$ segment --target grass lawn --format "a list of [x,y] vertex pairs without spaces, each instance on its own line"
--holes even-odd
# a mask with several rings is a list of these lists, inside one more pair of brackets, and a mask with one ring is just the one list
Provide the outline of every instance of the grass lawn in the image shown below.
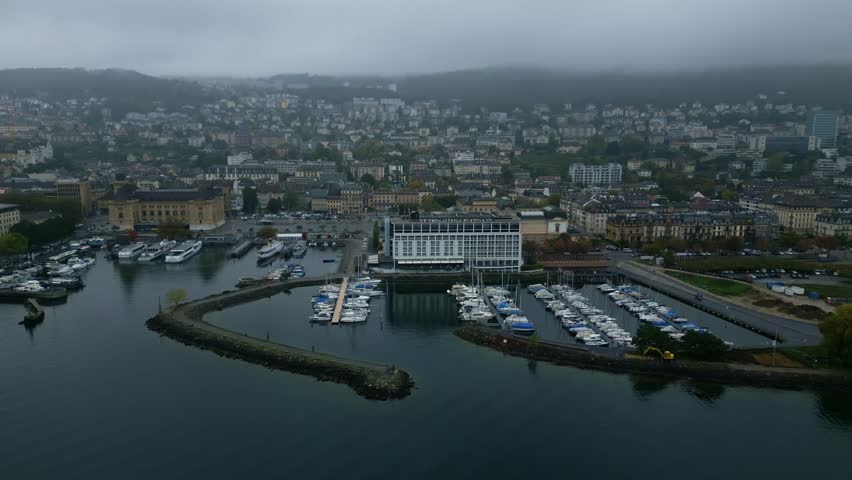
[[741,295],[751,290],[751,286],[730,280],[704,277],[680,272],[667,272],[668,275],[701,289],[706,290],[714,294],[722,296],[736,296]]
[[845,283],[841,284],[830,285],[816,284],[793,284],[799,286],[805,289],[806,293],[817,292],[822,297],[852,297],[852,284]]

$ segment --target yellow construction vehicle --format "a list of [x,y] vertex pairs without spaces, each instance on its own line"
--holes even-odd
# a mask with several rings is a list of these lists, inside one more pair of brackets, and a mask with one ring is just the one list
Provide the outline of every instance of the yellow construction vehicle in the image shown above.
[[669,351],[662,351],[658,348],[653,346],[649,346],[644,351],[643,355],[647,356],[650,352],[654,352],[658,354],[661,359],[668,361],[672,361],[675,359],[675,355]]

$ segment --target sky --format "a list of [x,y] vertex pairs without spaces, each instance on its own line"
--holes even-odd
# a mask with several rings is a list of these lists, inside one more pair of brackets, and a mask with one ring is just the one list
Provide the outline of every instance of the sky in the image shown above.
[[852,0],[328,0],[0,0],[0,68],[39,67],[125,68],[156,75],[222,75],[242,77],[287,73],[403,75],[495,66],[522,65],[571,70],[653,71],[679,69],[697,70],[731,66],[803,63],[852,63],[852,28],[847,27],[852,14]]

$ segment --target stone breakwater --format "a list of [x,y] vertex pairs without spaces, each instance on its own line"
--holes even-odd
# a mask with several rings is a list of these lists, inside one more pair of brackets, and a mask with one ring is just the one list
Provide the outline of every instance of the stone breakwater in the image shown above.
[[455,333],[458,337],[475,344],[495,349],[510,355],[562,365],[621,373],[642,374],[689,379],[727,384],[772,387],[790,389],[817,388],[837,388],[852,389],[852,372],[844,371],[763,367],[747,365],[679,360],[669,363],[645,359],[621,358],[596,354],[586,350],[541,342],[537,345],[529,345],[527,340],[474,326],[459,328]]
[[370,399],[383,400],[404,398],[410,394],[414,384],[409,374],[403,370],[390,366],[357,361],[309,351],[244,335],[221,328],[204,321],[203,316],[209,312],[268,297],[296,287],[324,284],[326,279],[306,279],[265,284],[234,291],[227,291],[198,300],[191,301],[166,310],[151,318],[146,323],[148,328],[183,344],[211,351],[221,356],[238,359],[276,369],[312,376],[321,381],[330,381],[348,385],[361,396]]

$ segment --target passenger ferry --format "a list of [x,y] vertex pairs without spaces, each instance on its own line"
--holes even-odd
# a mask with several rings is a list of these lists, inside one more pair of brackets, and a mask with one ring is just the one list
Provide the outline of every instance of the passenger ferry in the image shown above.
[[177,242],[173,240],[165,240],[154,244],[148,245],[138,259],[139,262],[152,262],[161,259],[177,245]]
[[132,244],[125,247],[120,250],[117,255],[119,259],[130,259],[135,258],[142,254],[146,247],[145,243],[139,242]]
[[202,246],[202,241],[188,241],[176,247],[172,248],[170,252],[166,255],[165,260],[166,263],[181,263],[189,259],[201,250]]

